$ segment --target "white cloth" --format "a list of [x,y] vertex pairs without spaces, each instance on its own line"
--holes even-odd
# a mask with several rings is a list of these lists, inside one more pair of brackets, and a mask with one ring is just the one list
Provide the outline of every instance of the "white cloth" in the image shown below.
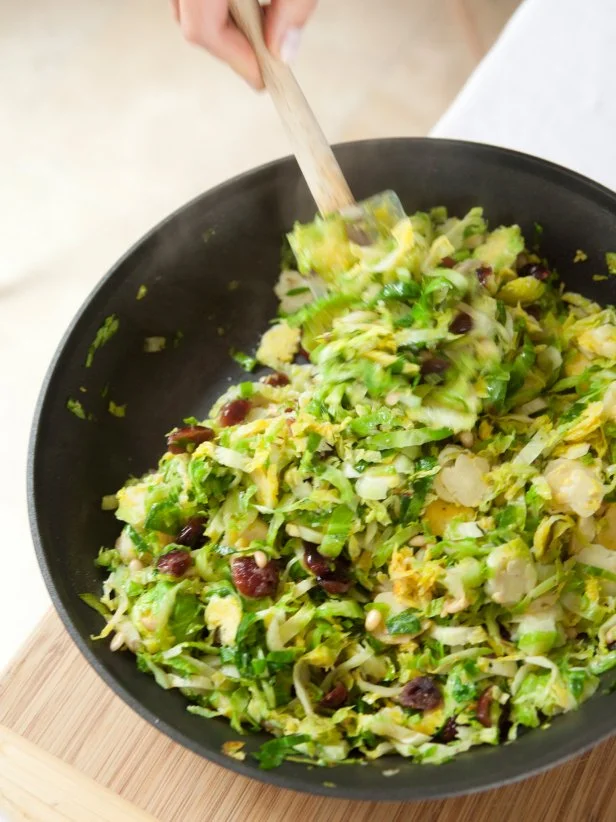
[[539,156],[571,168],[616,191],[616,0],[525,0],[511,19],[497,42],[475,71],[452,105],[432,131],[432,136],[455,138],[499,145]]

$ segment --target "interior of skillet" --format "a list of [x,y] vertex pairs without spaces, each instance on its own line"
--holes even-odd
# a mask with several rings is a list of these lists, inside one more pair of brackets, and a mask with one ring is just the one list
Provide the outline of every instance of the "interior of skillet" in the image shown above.
[[[499,783],[540,768],[584,747],[616,728],[615,695],[596,695],[577,712],[556,720],[548,732],[529,733],[510,746],[474,750],[443,766],[419,766],[391,757],[363,769],[345,766],[329,771],[288,762],[275,771],[262,773],[250,756],[242,764],[219,754],[222,742],[238,737],[224,720],[203,720],[187,713],[182,695],[161,690],[150,677],[137,671],[132,654],[111,654],[106,643],[88,640],[101,629],[100,617],[77,598],[82,591],[99,592],[101,579],[92,562],[100,546],[112,542],[120,531],[114,517],[100,510],[101,497],[118,489],[129,475],[138,475],[155,465],[165,446],[164,434],[188,416],[205,417],[212,402],[229,384],[247,377],[229,356],[229,349],[252,350],[278,308],[272,289],[278,276],[281,240],[296,220],[311,220],[315,210],[293,160],[285,160],[246,174],[196,199],[157,227],[125,256],[89,299],[62,344],[47,382],[33,442],[31,503],[41,554],[58,607],[100,672],[148,718],[188,746],[239,771],[292,787],[347,796],[399,799],[441,795]],[[569,286],[601,303],[616,302],[616,278],[595,283],[591,275],[604,269],[603,254],[616,246],[616,196],[576,176],[533,159],[487,147],[444,141],[404,139],[346,144],[337,153],[358,200],[389,187],[398,192],[408,212],[445,204],[452,215],[462,215],[473,205],[482,205],[491,226],[518,221],[527,237],[536,221],[544,226],[541,249]],[[83,367],[88,348],[104,318],[113,313],[121,320],[117,334],[97,352],[92,368]],[[67,397],[79,398],[96,420],[88,423],[66,410]],[[155,355],[143,353],[144,337],[166,336],[167,349]],[[109,399],[127,406],[126,418],[115,418],[106,412]],[[590,260],[582,267],[571,264],[577,248],[586,250]],[[266,735],[249,738],[248,750],[254,750]],[[400,771],[386,780],[381,773],[392,766]],[[141,285],[148,287],[146,299],[135,299]],[[323,781],[335,782],[336,788],[323,788]],[[240,282],[236,290],[228,288],[231,280]]]

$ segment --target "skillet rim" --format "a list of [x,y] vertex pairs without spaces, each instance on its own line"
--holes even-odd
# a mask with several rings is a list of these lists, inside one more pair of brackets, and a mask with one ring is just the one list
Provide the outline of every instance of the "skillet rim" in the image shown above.
[[[214,198],[222,190],[295,165],[294,156],[287,155],[245,171],[197,195],[165,217],[144,234],[130,247],[98,282],[83,301],[60,340],[45,374],[36,402],[28,445],[27,462],[27,500],[29,524],[39,566],[52,603],[69,635],[87,661],[107,686],[144,720],[190,751],[226,769],[263,783],[316,796],[366,801],[397,802],[446,798],[473,794],[508,785],[538,775],[582,754],[616,733],[616,714],[611,725],[599,733],[585,734],[577,745],[578,733],[564,747],[564,752],[549,761],[530,768],[514,763],[505,775],[484,781],[480,776],[465,787],[426,787],[414,782],[398,788],[384,778],[382,791],[375,792],[374,787],[363,788],[361,783],[352,788],[338,785],[327,789],[321,781],[314,785],[294,776],[288,776],[282,768],[265,771],[256,769],[223,754],[205,739],[199,744],[147,708],[126,689],[95,655],[89,644],[89,638],[80,633],[71,616],[72,598],[67,603],[57,589],[40,531],[37,497],[41,493],[35,478],[38,452],[41,448],[40,431],[49,397],[49,390],[56,371],[61,367],[65,348],[85,312],[132,256],[170,222],[201,200]],[[568,168],[536,156],[486,143],[445,138],[415,137],[394,137],[342,142],[332,146],[337,154],[359,147],[378,147],[384,151],[388,145],[406,144],[409,150],[421,150],[437,144],[456,150],[475,152],[527,171],[537,170],[539,179],[566,182],[569,191],[589,196],[616,215],[616,193],[596,181]],[[322,769],[323,776],[332,773],[332,769]]]

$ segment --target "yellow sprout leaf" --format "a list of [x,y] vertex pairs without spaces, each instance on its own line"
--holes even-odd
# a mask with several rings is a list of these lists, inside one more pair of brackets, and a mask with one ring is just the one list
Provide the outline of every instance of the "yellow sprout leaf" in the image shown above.
[[486,420],[482,420],[479,425],[478,431],[479,437],[482,440],[488,439],[492,436],[493,432],[493,427],[491,423]]
[[427,523],[432,533],[436,536],[442,537],[448,525],[454,520],[459,518],[464,521],[468,521],[473,519],[474,513],[472,509],[458,504],[438,499],[428,504],[423,515],[423,521]]
[[447,464],[443,466],[434,483],[434,490],[442,500],[454,503],[464,507],[479,507],[489,490],[485,478],[490,470],[490,464],[485,458],[477,456],[471,452],[460,452],[452,464]]
[[591,602],[600,602],[602,591],[602,585],[601,580],[597,577],[588,577],[585,581],[585,594]]
[[559,458],[548,463],[544,472],[544,476],[550,488],[553,502],[559,509],[575,513],[582,517],[588,517],[595,513],[601,504],[603,497],[603,487],[596,473],[591,467],[584,465],[578,461]]
[[591,362],[585,355],[578,351],[572,351],[566,356],[563,369],[566,377],[577,376],[585,371],[591,364]]
[[257,517],[254,522],[238,535],[233,538],[233,529],[229,528],[228,535],[225,540],[226,544],[241,549],[247,548],[254,541],[265,541],[268,531],[268,526],[265,521]]
[[616,382],[613,382],[607,389],[603,398],[603,414],[605,419],[616,422]]
[[246,743],[242,741],[228,741],[222,744],[222,752],[229,757],[242,761],[246,758],[246,752],[242,750]]
[[389,575],[393,583],[393,593],[396,598],[408,607],[425,606],[432,598],[433,590],[438,580],[443,575],[443,568],[435,561],[423,561],[419,563],[415,562],[413,549],[407,548],[402,548],[394,551],[389,567]]
[[424,712],[419,721],[413,724],[413,729],[429,736],[434,736],[441,727],[445,719],[445,714],[443,708],[439,708]]
[[525,305],[536,302],[543,294],[545,290],[545,284],[532,276],[520,277],[504,284],[498,293],[498,298],[508,305],[513,306],[520,304]]
[[270,465],[266,472],[262,468],[258,468],[251,472],[250,476],[257,488],[257,498],[259,503],[269,508],[274,508],[277,502],[278,488],[278,478],[275,466]]
[[599,520],[598,527],[597,541],[606,548],[616,551],[616,503],[612,503],[607,506],[604,516]]
[[601,425],[603,414],[603,401],[597,401],[589,404],[580,415],[575,425],[565,434],[564,439],[567,442],[580,442],[584,440],[597,428]]
[[220,640],[223,645],[231,645],[234,643],[238,628],[242,618],[242,607],[237,597],[233,596],[221,597],[215,594],[209,601],[205,610],[205,621],[208,628],[211,632],[219,628],[219,634]]
[[616,360],[616,326],[607,323],[595,328],[583,332],[578,339],[579,346],[585,353],[602,357],[612,360]]
[[545,555],[552,547],[560,547],[566,534],[573,528],[573,520],[569,517],[561,515],[555,515],[544,518],[538,526],[533,539],[533,553],[538,560]]
[[262,337],[256,356],[260,362],[273,368],[283,363],[290,363],[299,347],[301,332],[299,328],[293,328],[283,321],[269,329]]

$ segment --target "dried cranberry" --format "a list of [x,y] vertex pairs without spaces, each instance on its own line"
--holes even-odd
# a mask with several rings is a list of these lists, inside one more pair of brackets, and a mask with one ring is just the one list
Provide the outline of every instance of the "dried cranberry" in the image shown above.
[[616,640],[607,644],[607,647],[608,651],[615,651],[616,649]]
[[456,265],[456,261],[451,257],[449,256],[445,256],[447,257],[442,258],[440,265],[442,267],[451,269],[452,268]]
[[502,637],[505,641],[510,642],[511,640],[511,635],[507,628],[501,624],[499,622],[498,624],[499,630]]
[[448,359],[437,356],[433,356],[426,359],[421,363],[420,369],[421,375],[436,374],[442,374],[450,367],[451,363]]
[[450,331],[455,334],[464,334],[471,330],[473,326],[473,321],[471,316],[465,312],[461,311],[453,319],[449,326]]
[[493,721],[492,723],[491,709],[493,700],[492,695],[492,687],[488,687],[479,696],[476,707],[476,715],[478,720],[484,727],[488,728],[492,727]]
[[348,695],[348,691],[344,684],[339,681],[323,698],[320,702],[320,707],[328,709],[338,709],[346,700]]
[[227,427],[236,425],[243,421],[249,412],[251,405],[247,399],[238,398],[229,402],[222,407],[219,417],[220,426]]
[[301,345],[300,346],[297,351],[297,355],[295,356],[306,359],[308,362],[310,359],[310,355],[308,351]]
[[277,564],[271,559],[263,568],[259,568],[253,556],[237,557],[232,561],[232,574],[233,582],[238,591],[246,597],[259,598],[275,595],[278,586],[279,571]]
[[204,442],[212,440],[215,435],[213,430],[207,427],[199,425],[190,425],[170,433],[167,437],[168,450],[172,453],[177,454],[185,452],[189,444],[198,445]]
[[476,275],[479,281],[482,285],[486,285],[488,278],[492,275],[493,271],[490,266],[480,266],[476,271]]
[[288,376],[281,372],[275,372],[270,374],[263,378],[264,383],[273,387],[280,387],[288,385],[290,381]]
[[319,584],[326,592],[333,595],[346,593],[350,588],[352,584],[348,574],[348,563],[344,559],[339,557],[335,560],[329,560],[321,555],[315,546],[305,543],[304,558],[306,566],[317,578]]
[[304,561],[307,568],[318,577],[324,576],[332,573],[334,564],[325,557],[320,554],[315,546],[307,543],[304,543]]
[[188,552],[180,549],[175,549],[159,557],[157,563],[157,567],[159,571],[174,577],[180,577],[184,575],[192,565],[192,557]]
[[333,574],[325,577],[319,577],[318,581],[321,587],[330,595],[337,595],[347,593],[352,584],[351,580],[345,575],[338,576]]
[[449,717],[437,736],[438,741],[444,744],[454,741],[457,737],[457,725],[454,717]]
[[404,707],[411,708],[424,711],[433,709],[439,706],[442,701],[441,693],[437,685],[431,677],[427,676],[419,676],[406,683],[398,698],[399,703]]
[[548,279],[550,275],[550,270],[543,265],[534,263],[530,263],[525,265],[520,269],[519,274],[521,276],[531,276],[540,281],[544,281]]
[[360,246],[368,246],[372,244],[372,239],[368,231],[355,223],[349,223],[345,225],[346,235],[350,241]]
[[186,546],[192,549],[200,547],[205,541],[204,529],[206,522],[206,517],[194,517],[187,522],[174,540],[176,544]]
[[537,305],[529,305],[524,308],[525,312],[534,318],[538,321],[541,319],[542,313],[541,308]]

